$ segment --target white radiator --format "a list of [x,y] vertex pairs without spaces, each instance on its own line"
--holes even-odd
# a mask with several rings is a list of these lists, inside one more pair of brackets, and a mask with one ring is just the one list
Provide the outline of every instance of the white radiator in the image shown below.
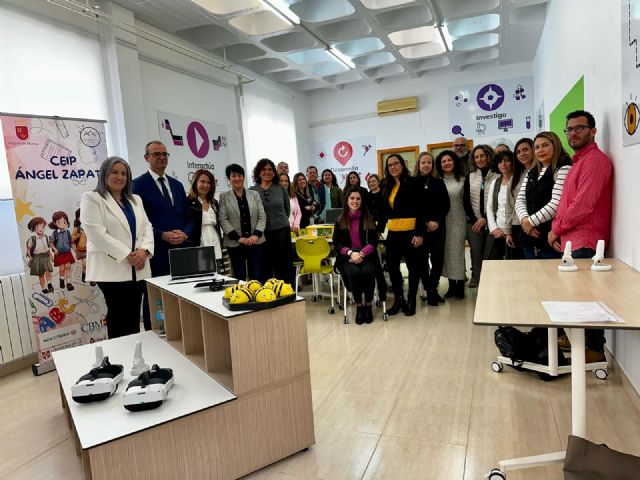
[[0,277],[0,365],[26,356],[36,351],[36,346],[31,319],[31,311],[28,299],[28,290],[24,273]]

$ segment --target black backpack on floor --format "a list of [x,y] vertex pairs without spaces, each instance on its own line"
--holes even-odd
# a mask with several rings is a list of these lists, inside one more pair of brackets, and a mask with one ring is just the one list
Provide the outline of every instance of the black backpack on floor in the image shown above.
[[[504,327],[498,327],[494,334],[495,343],[502,355],[511,359],[513,363],[514,368],[521,369],[523,362],[530,362],[544,365],[548,364],[548,330],[545,328],[534,328],[529,332],[525,333],[514,327],[508,326]],[[568,361],[558,348],[558,366],[568,365]],[[540,373],[541,378],[546,379],[553,378],[546,374]]]

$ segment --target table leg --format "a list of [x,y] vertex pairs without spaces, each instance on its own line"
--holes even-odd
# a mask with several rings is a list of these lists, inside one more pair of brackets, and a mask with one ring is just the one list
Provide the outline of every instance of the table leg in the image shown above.
[[557,328],[548,328],[548,359],[549,375],[554,376],[554,377],[558,376],[558,349],[557,332]]
[[575,328],[569,330],[571,345],[571,371],[572,393],[572,434],[586,439],[586,381],[585,358],[585,330],[581,328]]

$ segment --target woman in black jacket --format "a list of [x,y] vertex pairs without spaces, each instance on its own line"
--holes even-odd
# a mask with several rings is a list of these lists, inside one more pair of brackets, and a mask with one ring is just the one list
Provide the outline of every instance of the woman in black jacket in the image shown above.
[[193,229],[190,238],[190,246],[213,246],[215,250],[215,256],[219,272],[223,266],[222,239],[219,217],[219,209],[218,202],[214,199],[216,183],[213,174],[207,170],[203,169],[199,169],[194,173],[188,197],[189,210],[193,224]]
[[315,211],[319,209],[319,204],[314,200],[313,195],[308,185],[308,183],[304,174],[299,172],[294,175],[293,182],[293,187],[295,190],[295,194],[299,204],[301,215],[300,228],[305,228],[311,224]]
[[334,227],[333,244],[337,255],[336,260],[336,268],[341,274],[347,288],[353,294],[357,307],[356,324],[369,323],[373,322],[372,303],[374,291],[377,262],[379,262],[376,249],[378,241],[378,234],[373,219],[364,204],[364,200],[359,189],[355,188],[348,191],[342,215],[338,219]]
[[[416,297],[419,281],[424,264],[424,256],[421,250],[426,232],[426,222],[424,194],[424,189],[420,182],[409,174],[403,157],[398,154],[392,154],[386,159],[385,176],[383,184],[383,200],[380,214],[381,218],[378,224],[378,231],[383,232],[386,225],[388,230],[386,246],[387,265],[394,293],[394,304],[388,311],[388,315],[395,315],[402,309],[407,317],[416,313]],[[408,296],[405,303],[403,287],[403,279],[400,270],[400,261],[404,257],[409,273],[409,283]]]
[[[437,290],[443,268],[446,231],[446,217],[450,208],[450,201],[445,184],[438,174],[434,164],[434,157],[428,152],[420,153],[415,166],[414,175],[423,185],[426,211],[426,233],[424,247],[426,254],[421,277],[422,282],[427,294],[427,303],[431,306],[437,306],[445,301],[439,294]],[[431,269],[429,269],[429,256],[431,261]]]

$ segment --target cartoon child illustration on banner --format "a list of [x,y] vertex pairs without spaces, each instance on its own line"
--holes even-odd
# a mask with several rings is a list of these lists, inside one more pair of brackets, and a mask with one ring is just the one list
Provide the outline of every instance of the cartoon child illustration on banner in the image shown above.
[[68,291],[73,291],[74,287],[69,280],[72,272],[71,264],[76,263],[71,250],[72,244],[71,234],[68,229],[70,224],[67,214],[63,211],[55,211],[52,217],[52,222],[48,225],[53,231],[51,245],[54,251],[54,266],[59,267],[59,274],[60,288],[64,289],[66,279],[66,287]]
[[[82,272],[81,279],[83,283],[86,283],[86,267],[87,245],[87,238],[80,221],[80,209],[77,209],[75,213],[74,228],[72,235],[72,248],[74,249],[76,258],[80,263],[82,267]],[[90,281],[90,286],[95,286],[96,282]]]
[[39,277],[40,285],[44,294],[53,292],[52,279],[53,266],[52,265],[53,255],[51,250],[49,237],[44,233],[47,223],[45,219],[41,217],[35,217],[29,221],[27,226],[29,231],[36,233],[28,239],[26,245],[28,266],[30,269],[30,275]]

